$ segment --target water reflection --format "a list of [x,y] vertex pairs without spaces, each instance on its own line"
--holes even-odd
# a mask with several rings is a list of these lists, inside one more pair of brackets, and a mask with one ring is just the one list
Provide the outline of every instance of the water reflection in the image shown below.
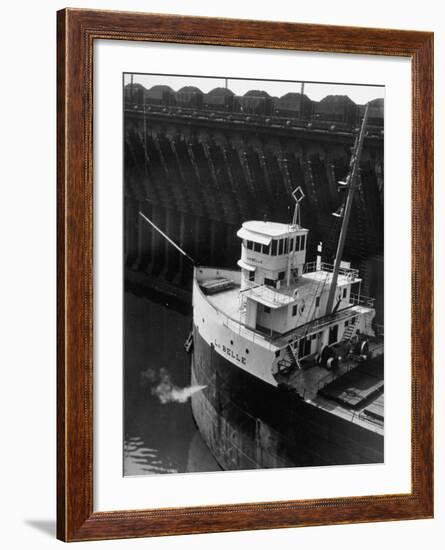
[[175,473],[177,470],[173,468],[166,468],[162,460],[159,456],[159,452],[155,449],[146,448],[144,440],[138,436],[134,437],[130,437],[124,441],[124,470],[126,475],[140,475],[156,473]]

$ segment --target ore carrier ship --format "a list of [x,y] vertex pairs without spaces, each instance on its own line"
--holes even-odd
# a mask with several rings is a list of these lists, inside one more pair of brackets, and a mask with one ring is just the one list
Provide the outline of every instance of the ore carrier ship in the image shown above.
[[359,184],[358,174],[368,111],[366,107],[361,127],[352,150],[347,178],[339,183],[339,189],[346,197],[342,206],[334,215],[342,219],[334,264],[323,263],[318,255],[316,262],[305,262],[309,230],[301,226],[300,209],[304,194],[299,186],[294,191],[295,208],[293,218],[288,224],[269,221],[245,221],[236,234],[241,240],[241,256],[234,270],[196,265],[194,260],[142,213],[142,217],[180,252],[194,263],[193,290],[193,328],[184,346],[191,356],[191,383],[194,388],[202,388],[191,396],[192,412],[201,435],[221,467],[227,470],[353,464],[378,463],[384,461],[383,350],[382,336],[375,334],[373,321],[375,314],[373,299],[362,295],[360,274],[342,259],[354,194]]
[[246,221],[236,234],[241,240],[241,256],[237,270],[195,266],[193,288],[193,330],[185,347],[191,352],[191,376],[193,385],[206,387],[192,396],[192,410],[199,431],[221,467],[228,470],[283,467],[378,463],[384,460],[383,369],[383,344],[373,331],[373,299],[360,295],[360,273],[341,261],[354,193],[358,183],[358,168],[366,127],[366,112],[352,152],[348,175],[339,185],[346,195],[345,204],[335,215],[343,217],[334,265],[320,262],[305,263],[308,230],[300,225],[300,202],[305,197],[300,187],[294,191],[295,209],[292,221],[288,224],[265,221]]

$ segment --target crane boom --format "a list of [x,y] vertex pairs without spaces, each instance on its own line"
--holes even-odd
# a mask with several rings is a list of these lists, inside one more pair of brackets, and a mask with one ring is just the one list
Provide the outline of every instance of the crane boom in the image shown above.
[[348,193],[345,207],[343,215],[343,219],[336,254],[332,278],[326,308],[325,314],[332,313],[335,294],[337,285],[338,275],[343,254],[346,237],[353,200],[355,190],[357,186],[356,181],[364,139],[366,131],[369,104],[367,104],[365,110],[359,135],[354,146],[350,161],[348,174],[345,182]]

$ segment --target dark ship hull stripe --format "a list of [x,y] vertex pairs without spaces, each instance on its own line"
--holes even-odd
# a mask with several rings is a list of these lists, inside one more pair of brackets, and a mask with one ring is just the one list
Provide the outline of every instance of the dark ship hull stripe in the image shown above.
[[290,391],[272,386],[236,366],[222,356],[200,336],[198,329],[194,326],[194,345],[192,359],[192,383],[207,387],[192,396],[192,407],[195,420],[206,443],[223,469],[244,469],[301,466],[313,466],[382,463],[384,459],[382,436],[306,402]]

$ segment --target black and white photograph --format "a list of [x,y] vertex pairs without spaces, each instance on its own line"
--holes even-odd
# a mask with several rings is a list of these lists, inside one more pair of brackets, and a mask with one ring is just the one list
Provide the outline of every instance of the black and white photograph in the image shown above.
[[138,475],[384,463],[384,331],[383,312],[384,86],[349,83],[328,83],[129,73],[123,75],[124,159],[123,189],[124,201],[124,476]]
[[393,549],[435,549],[445,535],[445,498],[443,473],[445,417],[441,410],[445,397],[444,301],[445,175],[445,144],[444,109],[445,19],[439,2],[404,5],[376,0],[365,7],[347,0],[254,2],[189,0],[78,0],[70,7],[60,0],[7,3],[3,6],[2,167],[2,367],[2,537],[4,549],[58,550],[62,542],[106,549],[199,550]]

